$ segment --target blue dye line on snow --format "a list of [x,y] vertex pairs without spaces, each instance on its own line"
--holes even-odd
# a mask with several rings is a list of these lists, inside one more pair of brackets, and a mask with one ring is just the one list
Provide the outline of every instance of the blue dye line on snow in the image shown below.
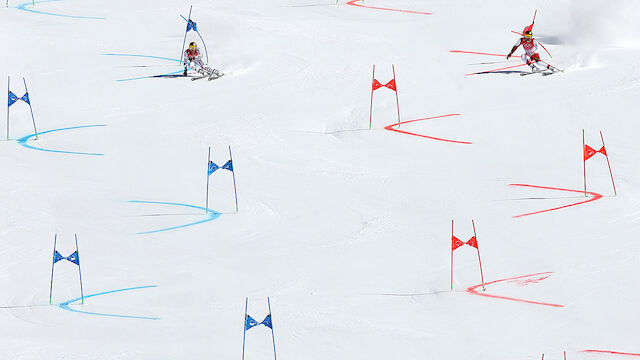
[[[57,305],[61,309],[73,312],[91,315],[111,317],[152,320],[158,320],[161,318],[153,317],[135,316],[101,313],[84,311],[76,309],[70,307],[71,304],[76,303],[82,300],[82,298],[78,298],[66,301]],[[151,288],[158,287],[155,285],[151,285],[147,286],[143,286],[107,291],[84,296],[85,299],[98,296],[115,293],[134,290],[141,289]]]
[[[16,9],[30,12],[45,15],[72,18],[81,19],[102,20],[106,18],[102,17],[95,17],[79,16],[62,14],[46,12],[38,11],[32,8],[30,9],[26,7],[32,5],[32,2],[26,2],[15,7]],[[61,0],[42,0],[40,1],[36,1],[35,4],[44,3],[48,2],[63,1]]]
[[[208,209],[208,213],[206,214],[207,218],[203,220],[198,221],[182,225],[166,228],[155,230],[148,231],[144,232],[139,232],[136,234],[148,234],[161,232],[173,230],[195,225],[200,224],[214,220],[220,217],[222,214],[218,212]],[[207,208],[194,205],[187,204],[166,202],[146,201],[141,201],[133,200],[129,203],[155,204],[186,207],[198,209],[203,211],[207,211]]]
[[[168,58],[164,57],[146,55],[136,54],[118,54],[111,53],[107,54],[101,54],[104,56],[113,56],[134,57],[138,57],[155,59],[171,61],[175,62],[180,63],[179,59]],[[160,77],[170,75],[178,74],[184,71],[183,70],[152,76],[147,76],[132,78],[114,80],[120,82],[128,81],[145,79],[155,77]]]
[[[36,136],[36,134],[31,134],[16,140],[19,144],[27,148],[41,151],[59,153],[79,155],[83,155],[100,156],[105,155],[101,153],[94,153],[78,152],[48,149],[37,147],[27,144],[27,141],[31,138]],[[77,129],[82,128],[99,127],[103,127],[108,125],[86,125],[82,126],[79,126],[57,129],[50,130],[38,133],[37,135],[47,134],[48,133],[62,131]]]

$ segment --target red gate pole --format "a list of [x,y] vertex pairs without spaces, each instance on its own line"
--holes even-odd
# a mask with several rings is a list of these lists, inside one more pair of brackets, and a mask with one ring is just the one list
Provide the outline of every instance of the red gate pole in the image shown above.
[[585,141],[584,128],[582,131],[583,135],[582,139],[583,139],[582,151],[583,163],[583,168],[584,186],[584,191],[585,197],[587,196],[586,173],[586,168],[585,149]]
[[608,153],[606,150],[606,148],[603,137],[602,131],[600,131],[601,139],[602,139],[603,147],[605,150],[605,155],[608,165],[612,182],[613,187],[614,191],[614,196],[618,195],[617,194],[614,181],[610,164],[609,160]]
[[371,130],[372,126],[372,112],[373,96],[373,92],[374,92],[373,88],[373,84],[375,81],[375,65],[373,65],[373,71],[371,87],[371,93],[370,112],[370,117],[369,130]]
[[453,245],[454,227],[454,221],[452,218],[452,226],[451,245],[451,291],[453,291]]
[[398,127],[400,127],[401,123],[400,113],[399,104],[398,94],[398,90],[395,72],[395,68],[393,64],[392,65],[393,75],[395,87],[396,87],[395,92],[397,104],[398,120]]
[[[483,291],[486,291],[484,279],[483,275],[483,271],[482,266],[479,248],[480,247],[476,247],[477,250],[479,261],[481,276]],[[477,238],[474,220],[472,218],[472,223],[474,234],[475,239],[476,237],[476,245],[477,243]]]

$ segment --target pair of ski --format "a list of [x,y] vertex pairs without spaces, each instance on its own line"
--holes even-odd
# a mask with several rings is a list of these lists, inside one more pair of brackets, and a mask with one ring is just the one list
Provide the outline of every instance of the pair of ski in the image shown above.
[[560,72],[564,72],[564,70],[557,68],[554,66],[547,64],[549,66],[547,69],[541,70],[535,70],[531,72],[524,72],[519,75],[524,76],[535,74],[541,74],[542,76],[546,76],[554,74]]
[[541,70],[529,72],[526,72],[520,73],[520,76],[526,76],[536,74],[541,74],[542,76],[546,76],[554,74],[560,72],[564,72],[560,70],[551,70],[547,69],[545,70]]
[[193,77],[190,79],[193,81],[207,78],[209,82],[210,81],[215,80],[223,76],[225,74],[220,72],[218,74],[204,75]]

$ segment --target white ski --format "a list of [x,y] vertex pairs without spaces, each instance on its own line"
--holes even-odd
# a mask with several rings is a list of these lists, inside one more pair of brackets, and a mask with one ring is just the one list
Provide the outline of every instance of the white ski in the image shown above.
[[223,76],[225,74],[223,73],[219,73],[217,74],[218,75],[214,74],[210,76],[209,76],[208,80],[210,81],[215,80]]

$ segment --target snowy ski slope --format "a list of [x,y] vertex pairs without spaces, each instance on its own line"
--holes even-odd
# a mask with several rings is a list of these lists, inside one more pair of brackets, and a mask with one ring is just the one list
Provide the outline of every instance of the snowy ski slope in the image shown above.
[[[5,140],[4,116],[0,133],[0,359],[241,359],[245,297],[249,297],[249,314],[259,322],[268,312],[266,298],[270,296],[277,353],[279,359],[540,359],[576,359],[585,360],[638,358],[640,352],[639,313],[640,151],[640,44],[635,23],[640,7],[638,1],[365,0],[248,0],[138,1],[48,0],[42,1],[12,0],[0,10],[0,73],[11,77],[11,90],[22,97],[25,76],[40,138],[35,140],[29,107],[22,101],[11,106],[10,140]],[[214,66],[227,75],[213,82],[145,77],[182,71],[178,61],[190,4]],[[518,65],[521,48],[513,58],[450,52],[456,50],[506,55],[537,8],[534,34],[554,56],[540,55],[566,72],[549,76],[519,76],[520,67],[475,75],[468,74]],[[210,179],[210,213],[204,214],[207,150],[210,145],[217,165],[227,162],[231,145],[240,204],[236,215],[231,173],[217,171]],[[57,232],[57,249],[64,257],[75,251],[74,234],[78,235],[85,304],[80,306],[77,268],[70,262],[56,262],[52,306],[48,302],[53,238]],[[246,333],[246,360],[274,358],[269,328],[256,327]],[[477,252],[467,245],[454,251],[454,291],[450,291],[451,219],[455,219],[455,235],[465,242],[472,236],[474,219],[487,291],[482,291]],[[601,153],[586,161],[588,196],[583,193],[582,129],[587,145],[600,150],[602,130],[618,194],[614,196],[606,159]],[[396,96],[385,87],[373,94],[372,130],[368,131],[372,65],[376,65],[376,79],[386,85],[395,69],[402,125],[397,126]],[[201,41],[191,32],[186,41]]]

